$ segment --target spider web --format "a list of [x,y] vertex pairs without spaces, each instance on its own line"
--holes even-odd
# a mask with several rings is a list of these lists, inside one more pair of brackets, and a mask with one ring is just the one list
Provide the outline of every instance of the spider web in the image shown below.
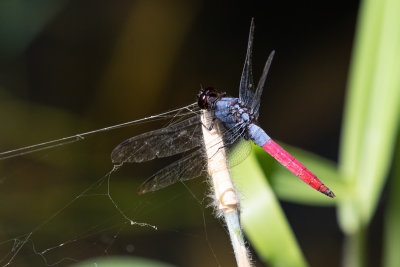
[[[0,266],[65,266],[96,256],[123,255],[135,255],[145,241],[146,234],[156,232],[172,233],[202,243],[207,248],[209,257],[216,265],[220,265],[206,230],[206,221],[211,220],[209,213],[205,211],[204,191],[207,184],[202,180],[194,182],[196,187],[180,183],[170,189],[138,197],[135,190],[148,174],[146,168],[154,169],[154,163],[136,164],[121,168],[112,165],[109,161],[110,146],[104,145],[115,134],[107,131],[99,137],[82,138],[85,134],[74,135],[55,143],[44,142],[51,150],[43,150],[35,153],[20,155],[18,150],[15,157],[0,161],[0,194],[3,205],[1,213],[2,220],[0,232]],[[204,233],[192,235],[180,229],[181,222],[192,223],[200,221],[200,226],[204,228]],[[182,118],[176,114],[172,116],[158,117],[148,117],[152,122],[164,118],[164,125],[178,121]],[[123,134],[129,136],[130,123],[121,125]],[[180,114],[184,117],[194,111],[185,106]],[[63,146],[75,140],[83,140],[78,144]],[[186,213],[195,214],[194,218],[187,219]],[[36,147],[30,147],[27,152],[35,151]],[[142,242],[136,242],[137,235]],[[143,122],[139,121],[135,126]]]

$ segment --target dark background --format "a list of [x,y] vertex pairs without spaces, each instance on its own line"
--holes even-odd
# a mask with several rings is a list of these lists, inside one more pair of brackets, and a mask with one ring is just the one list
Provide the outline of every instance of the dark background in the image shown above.
[[[276,50],[276,55],[264,90],[259,122],[271,137],[336,161],[346,86],[358,9],[358,1],[311,2],[285,1],[118,1],[39,1],[34,5],[28,1],[17,4],[7,0],[1,6],[0,77],[1,117],[0,147],[2,151],[87,131],[159,113],[194,102],[200,86],[212,86],[236,97],[246,49],[250,21],[253,16],[256,24],[254,44],[253,69],[257,80],[270,50]],[[188,185],[199,200],[194,199],[189,190],[180,184],[148,196],[136,197],[136,188],[145,178],[165,164],[162,160],[128,167],[111,176],[111,195],[121,209],[131,218],[157,225],[160,231],[128,225],[106,194],[106,182],[85,194],[79,195],[113,167],[108,157],[112,148],[124,139],[159,126],[155,123],[130,127],[94,136],[81,142],[28,156],[0,161],[0,191],[2,206],[0,239],[5,241],[0,248],[3,255],[10,251],[12,240],[19,235],[32,232],[32,240],[14,258],[15,266],[45,265],[38,251],[68,242],[67,246],[57,247],[44,255],[50,264],[64,258],[84,259],[91,256],[130,255],[153,258],[181,266],[233,266],[234,259],[225,231],[212,215],[212,208],[207,208],[206,184],[195,180]],[[340,262],[342,240],[333,208],[319,208],[281,203],[310,266],[338,266]],[[64,260],[60,265],[68,265],[72,261]],[[51,217],[62,208],[59,215]]]

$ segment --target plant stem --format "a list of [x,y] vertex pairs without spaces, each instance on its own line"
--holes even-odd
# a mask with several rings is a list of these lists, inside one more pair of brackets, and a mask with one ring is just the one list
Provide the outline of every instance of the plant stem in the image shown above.
[[[228,228],[238,267],[249,267],[251,266],[248,252],[246,248],[242,232],[239,221],[239,202],[231,177],[228,164],[227,163],[225,150],[223,146],[223,140],[220,134],[219,128],[219,124],[217,121],[211,131],[204,127],[203,128],[203,135],[207,158],[208,172],[212,179],[212,183],[216,202],[216,206],[218,213],[223,215]],[[212,114],[207,111],[203,111],[201,118],[203,125],[208,126]]]
[[344,241],[343,252],[343,258],[342,267],[361,267],[365,266],[365,262],[366,240],[366,229],[360,228],[359,230],[352,234],[346,236]]
[[[384,230],[384,235],[383,258],[383,262],[382,266],[389,267],[394,267],[399,265],[400,259],[400,231],[399,227],[400,223],[400,211],[398,207],[398,203],[400,203],[400,196],[399,192],[400,188],[400,168],[399,164],[395,164],[391,179],[389,183],[389,190],[388,203],[385,211]],[[398,136],[396,154],[394,158],[394,162],[400,162],[400,133]]]

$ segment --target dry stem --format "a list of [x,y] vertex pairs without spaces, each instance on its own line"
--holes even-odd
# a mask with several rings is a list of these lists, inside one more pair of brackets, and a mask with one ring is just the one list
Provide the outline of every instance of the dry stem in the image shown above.
[[203,111],[201,119],[203,124],[207,127],[203,127],[203,132],[204,140],[208,162],[208,172],[212,179],[213,188],[217,205],[216,206],[218,212],[223,214],[228,228],[238,267],[251,267],[249,256],[244,241],[239,219],[239,200],[232,182],[231,176],[227,162],[225,150],[223,147],[223,140],[220,134],[218,121],[216,122],[212,130],[210,132],[207,128],[211,114],[207,111]]

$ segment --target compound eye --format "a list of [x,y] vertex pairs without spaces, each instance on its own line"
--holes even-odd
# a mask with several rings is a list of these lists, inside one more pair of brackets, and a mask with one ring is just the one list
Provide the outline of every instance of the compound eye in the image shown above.
[[207,97],[205,93],[202,93],[199,98],[198,103],[198,104],[201,109],[206,109],[207,107]]

